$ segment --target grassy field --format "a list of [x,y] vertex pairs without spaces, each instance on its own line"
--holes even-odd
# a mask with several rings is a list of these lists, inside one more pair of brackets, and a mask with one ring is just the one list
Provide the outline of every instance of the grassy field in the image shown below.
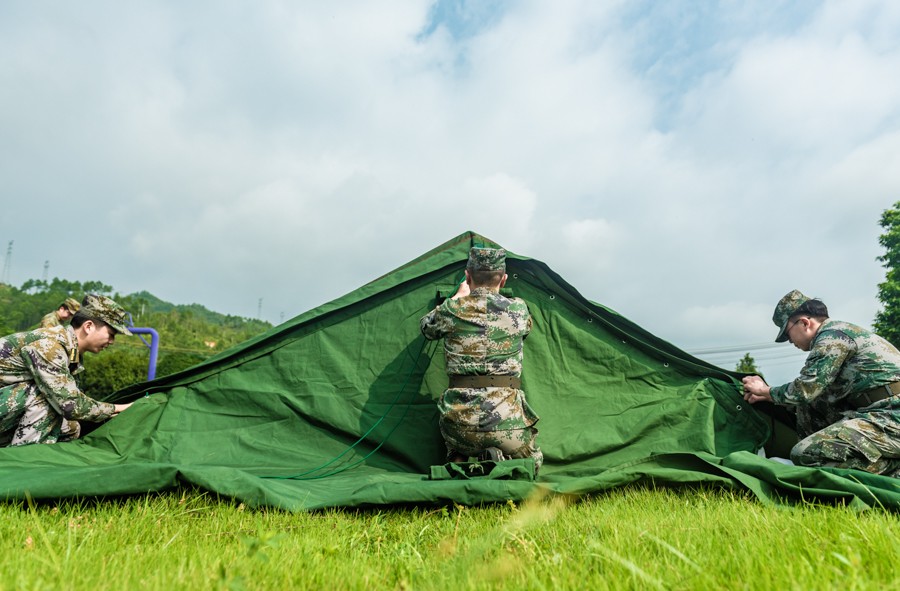
[[101,501],[0,504],[0,590],[161,589],[548,589],[900,589],[898,515],[880,510],[857,512],[841,507],[806,505],[791,508],[764,506],[749,496],[718,489],[653,489],[631,487],[577,500],[556,497],[523,503],[477,507],[412,507],[291,514],[273,510],[254,510],[195,490]]

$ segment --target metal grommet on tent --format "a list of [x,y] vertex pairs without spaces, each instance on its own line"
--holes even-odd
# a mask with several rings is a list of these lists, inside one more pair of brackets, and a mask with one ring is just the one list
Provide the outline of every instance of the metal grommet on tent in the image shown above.
[[736,410],[740,411],[742,410],[742,406],[738,404],[737,406],[736,404]]
[[593,322],[593,318],[588,318],[588,322],[591,323]]
[[669,367],[669,363],[667,362],[666,361],[663,365],[665,366],[663,367]]
[[551,294],[549,298],[549,299],[553,300],[555,299],[555,295],[553,294]]
[[513,279],[517,279],[519,274],[515,273],[512,275]]

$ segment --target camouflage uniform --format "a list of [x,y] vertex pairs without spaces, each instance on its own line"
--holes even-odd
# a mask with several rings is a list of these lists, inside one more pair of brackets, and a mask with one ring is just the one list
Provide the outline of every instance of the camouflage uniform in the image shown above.
[[[115,413],[115,405],[94,400],[84,395],[78,387],[73,376],[82,370],[76,330],[70,326],[58,326],[14,334],[0,339],[0,446],[55,442],[78,437],[77,420],[100,421],[108,419]],[[125,325],[125,311],[108,297],[89,294],[85,299],[82,313],[89,318],[105,322],[119,333],[131,334]]]
[[55,310],[43,316],[39,326],[42,328],[49,328],[58,326],[62,326],[62,322],[60,320],[56,310]]
[[57,309],[43,316],[40,325],[41,328],[50,328],[56,326],[62,326],[62,322],[57,314],[59,307],[66,307],[73,316],[80,309],[80,305],[78,301],[70,297],[65,300]]
[[[446,300],[420,320],[420,328],[426,338],[432,340],[443,338],[447,371],[450,376],[522,376],[523,341],[532,328],[532,321],[525,302],[518,298],[507,298],[487,287],[476,287],[468,296]],[[480,456],[487,448],[497,448],[508,458],[534,457],[536,468],[540,466],[544,458],[535,441],[538,432],[534,425],[540,419],[528,405],[523,390],[512,387],[449,387],[439,400],[440,429],[448,449],[448,461],[457,456]],[[505,270],[505,252],[501,249],[471,249],[468,270]]]
[[[893,396],[870,403],[856,400],[861,393],[900,381],[900,351],[884,339],[858,326],[849,323],[825,319],[811,342],[809,354],[798,378],[787,384],[771,388],[770,395],[775,403],[795,408],[797,416],[797,430],[802,440],[791,450],[791,460],[800,465],[852,468],[881,474],[900,475],[900,396]],[[787,340],[785,328],[790,314],[809,298],[795,290],[784,297],[776,309],[775,324],[783,327],[778,339]]]

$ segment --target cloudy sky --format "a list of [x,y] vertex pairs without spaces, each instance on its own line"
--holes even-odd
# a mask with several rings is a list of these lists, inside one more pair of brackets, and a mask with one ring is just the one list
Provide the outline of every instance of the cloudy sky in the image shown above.
[[880,214],[900,199],[900,3],[887,0],[757,2],[635,1],[387,1],[80,2],[11,0],[0,4],[0,247],[15,242],[3,274],[15,285],[44,275],[80,281],[99,280],[124,293],[146,290],[176,304],[199,303],[220,312],[279,322],[350,291],[468,229],[476,231],[523,255],[545,261],[583,293],[685,349],[728,368],[749,351],[772,383],[789,380],[804,358],[789,345],[774,346],[773,304],[793,287],[825,300],[835,317],[869,326],[878,308]]

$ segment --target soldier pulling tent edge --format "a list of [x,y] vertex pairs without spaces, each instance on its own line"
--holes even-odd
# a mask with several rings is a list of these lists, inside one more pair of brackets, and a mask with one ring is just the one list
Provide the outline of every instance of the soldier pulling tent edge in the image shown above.
[[900,478],[900,351],[883,338],[853,324],[829,319],[827,307],[821,300],[809,298],[796,289],[783,296],[776,307],[772,321],[780,328],[775,342],[790,341],[794,346],[809,353],[799,377],[787,384],[770,388],[758,375],[743,378],[744,399],[752,403],[767,400],[794,410],[797,418],[797,430],[802,440],[791,449],[791,460],[797,465],[851,468]]
[[535,425],[539,419],[529,406],[521,386],[524,340],[532,328],[532,320],[525,302],[518,298],[507,298],[498,292],[507,280],[504,249],[471,248],[465,273],[466,280],[454,294],[421,319],[419,328],[428,340],[443,339],[449,386],[439,399],[440,429],[447,447],[447,459],[451,462],[464,462],[471,458],[497,461],[505,459],[534,457],[536,471],[544,458],[535,441],[538,431]]
[[77,438],[80,431],[77,420],[96,422],[107,420],[128,408],[131,404],[114,404],[98,401],[83,395],[72,376],[82,370],[81,357],[85,352],[98,353],[113,343],[117,334],[131,335],[126,325],[126,311],[109,297],[88,294],[69,325],[37,329],[0,338],[0,446],[51,443]]

